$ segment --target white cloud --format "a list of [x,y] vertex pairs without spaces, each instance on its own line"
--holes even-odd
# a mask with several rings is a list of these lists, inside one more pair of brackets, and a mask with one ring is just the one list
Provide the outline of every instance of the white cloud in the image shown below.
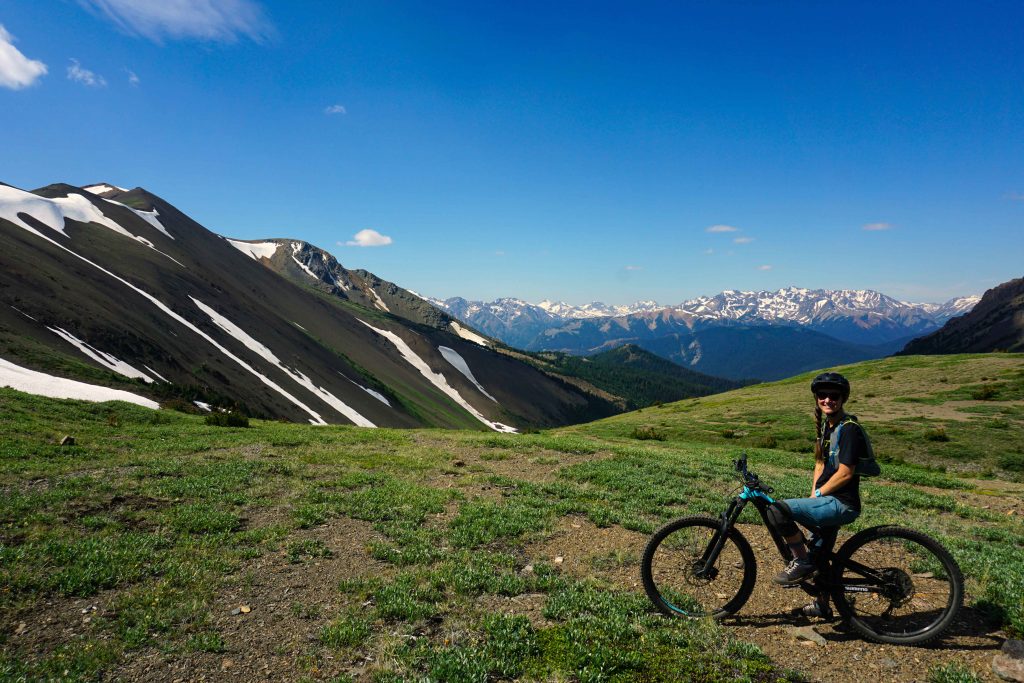
[[43,62],[26,58],[13,44],[14,39],[0,23],[0,87],[16,90],[31,86],[39,78],[47,73],[47,67]]
[[259,42],[272,36],[274,31],[261,6],[252,0],[78,0],[81,5],[109,19],[126,32],[143,36],[159,43],[163,38],[180,39],[190,38],[222,42],[232,42],[243,36]]
[[763,271],[768,271],[773,269],[773,265],[769,265],[765,264],[767,265],[761,265],[757,267],[758,270]]
[[877,222],[864,225],[862,230],[871,231],[882,231],[889,230],[893,227],[890,223],[882,222]]
[[125,69],[127,75],[128,81],[131,86],[136,87],[141,83],[140,79],[137,74],[133,71],[129,69]]
[[369,229],[365,229],[356,233],[352,240],[346,242],[344,246],[367,247],[377,247],[389,245],[393,242],[392,238],[381,234],[375,230]]
[[737,232],[738,228],[731,226],[727,225],[717,224],[706,228],[706,232],[713,233],[724,233]]
[[748,237],[738,237],[733,239],[733,243],[738,244],[747,244],[753,242],[756,238]]
[[1011,192],[1006,195],[1006,199],[1013,201],[1024,201],[1024,193],[1018,192]]
[[325,108],[324,113],[330,115],[340,114],[343,115],[348,113],[344,105],[339,104],[335,104]]
[[67,68],[67,79],[77,82],[89,87],[105,87],[107,84],[106,80],[101,76],[88,69],[82,68],[77,59],[71,58],[72,65]]
[[496,250],[495,253],[495,255],[500,257],[506,255],[506,252],[503,250]]
[[709,248],[702,252],[706,255],[711,255],[715,253],[714,250],[715,249]]
[[630,271],[639,271],[643,270],[643,266],[631,265],[626,265],[623,270]]

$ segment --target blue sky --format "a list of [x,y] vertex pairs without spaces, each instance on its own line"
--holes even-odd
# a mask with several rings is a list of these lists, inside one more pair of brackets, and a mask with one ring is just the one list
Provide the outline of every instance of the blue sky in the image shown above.
[[[620,303],[649,298],[667,304],[725,289],[870,288],[912,301],[942,301],[1024,275],[1024,4],[1017,2],[621,2],[279,2],[248,0],[23,0],[0,4],[0,180],[27,189],[55,182],[140,185],[160,195],[215,232],[239,238],[294,237],[325,247],[348,267],[363,268],[423,294],[484,299],[506,296]],[[385,246],[350,246],[363,230],[391,239]]]

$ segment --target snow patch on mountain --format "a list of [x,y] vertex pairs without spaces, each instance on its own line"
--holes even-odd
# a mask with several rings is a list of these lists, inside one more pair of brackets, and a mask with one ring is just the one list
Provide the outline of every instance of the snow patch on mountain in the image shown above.
[[450,325],[451,328],[457,336],[485,347],[491,343],[485,338],[477,334],[470,330],[463,327],[456,322],[452,321]]
[[315,273],[304,263],[297,258],[298,254],[305,245],[300,242],[291,242],[292,252],[291,258],[297,265],[315,280],[320,280],[320,277]]
[[158,210],[154,209],[150,211],[139,210],[118,202],[111,202],[123,206],[129,209],[153,227],[171,239],[175,239],[166,228],[158,219],[159,215]]
[[479,391],[494,402],[499,402],[488,392],[487,392],[473,374],[464,358],[456,351],[449,347],[439,345],[438,349],[443,357],[472,383],[476,386]]
[[254,260],[258,261],[262,258],[271,259],[276,252],[280,245],[274,242],[253,243],[230,239],[225,237],[224,239],[234,247]]
[[122,192],[127,192],[127,189],[107,184],[99,184],[87,186],[82,188],[86,191],[98,195],[117,191]]
[[25,368],[0,358],[0,386],[7,387],[30,394],[62,399],[73,399],[94,402],[101,402],[117,400],[132,403],[146,408],[159,409],[159,404],[155,401],[129,392],[58,377]]
[[166,383],[171,384],[172,383],[147,365],[142,366],[147,369],[150,373],[162,381]]
[[450,385],[442,374],[434,372],[424,360],[417,355],[401,337],[390,331],[376,328],[364,321],[360,321],[373,331],[387,339],[392,343],[407,362],[419,371],[421,375],[465,409],[477,419],[495,431],[511,433],[517,432],[516,428],[488,420],[476,409],[472,406]]
[[99,350],[60,327],[46,327],[51,331],[72,345],[79,349],[82,353],[113,372],[129,378],[138,378],[148,383],[155,382],[152,378],[125,362],[112,355]]
[[316,385],[305,375],[301,371],[287,367],[272,351],[232,322],[198,299],[190,297],[197,307],[209,316],[212,322],[253,352],[284,371],[298,384],[316,395],[333,408],[358,426],[374,428],[374,424],[328,391]]
[[353,380],[349,379],[349,381],[376,399],[383,403],[389,407],[391,407],[390,401],[382,394],[372,389],[363,386]]
[[64,236],[69,237],[65,230],[67,219],[87,224],[92,223],[100,225],[142,244],[181,265],[177,260],[156,248],[153,243],[143,237],[134,235],[106,215],[87,198],[80,194],[74,193],[62,198],[49,199],[5,185],[0,185],[0,216],[25,229],[30,229],[29,225],[20,218],[18,214],[27,214]]
[[390,312],[390,310],[385,303],[381,298],[371,287],[367,287],[367,291],[371,294],[374,300],[376,306],[380,309],[386,312]]

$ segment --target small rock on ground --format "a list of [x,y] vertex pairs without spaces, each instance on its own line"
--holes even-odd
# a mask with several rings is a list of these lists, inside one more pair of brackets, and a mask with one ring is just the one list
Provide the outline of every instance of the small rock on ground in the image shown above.
[[822,647],[826,646],[827,642],[812,626],[804,626],[802,627],[796,627],[791,630],[792,635],[798,640],[803,640],[811,642]]

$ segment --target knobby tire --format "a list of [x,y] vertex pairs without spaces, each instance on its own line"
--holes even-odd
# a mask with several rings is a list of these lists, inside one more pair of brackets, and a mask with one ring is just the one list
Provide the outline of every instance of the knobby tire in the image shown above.
[[712,580],[696,577],[695,565],[721,525],[721,520],[702,516],[692,516],[670,522],[655,532],[645,548],[641,565],[643,585],[650,600],[664,614],[677,617],[721,617],[738,612],[750,597],[756,580],[756,561],[749,543],[737,529],[730,528],[715,567],[719,574]]

